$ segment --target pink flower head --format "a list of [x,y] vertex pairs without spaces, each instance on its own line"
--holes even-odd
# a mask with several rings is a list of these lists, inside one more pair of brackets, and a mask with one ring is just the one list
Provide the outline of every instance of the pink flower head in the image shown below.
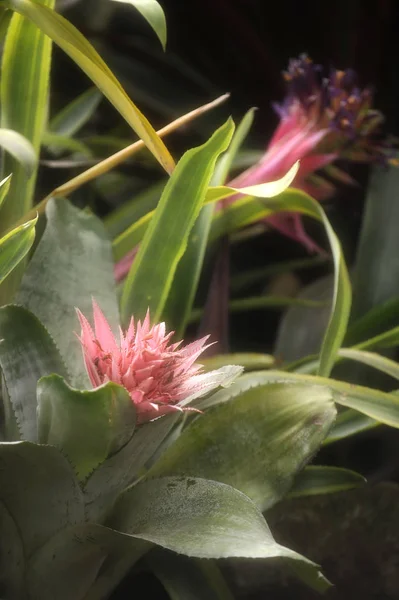
[[[357,85],[355,73],[351,70],[344,71],[332,70],[329,77],[323,77],[322,68],[314,64],[305,54],[298,59],[292,59],[284,76],[287,87],[287,95],[282,105],[274,106],[281,120],[261,160],[229,183],[237,188],[259,184],[279,179],[300,159],[300,168],[291,186],[303,190],[320,201],[332,195],[335,190],[333,183],[313,173],[323,169],[331,179],[348,183],[355,183],[345,172],[331,165],[337,158],[358,162],[386,161],[390,159],[390,149],[380,140],[379,127],[383,120],[381,113],[372,109],[372,93],[370,89],[360,89]],[[269,217],[266,221],[286,235],[302,243],[310,252],[318,249],[315,243],[305,234],[299,214],[283,213]]]
[[174,332],[166,333],[164,323],[151,326],[149,312],[143,322],[132,319],[126,332],[120,331],[120,340],[116,340],[104,315],[93,299],[94,332],[85,316],[77,308],[77,313],[81,327],[81,341],[86,368],[91,382],[95,387],[112,380],[127,389],[136,407],[138,423],[143,423],[171,412],[193,410],[186,407],[187,399],[203,395],[216,386],[230,383],[223,372],[202,373],[202,366],[194,362],[209,345],[205,345],[209,335],[184,347],[181,342],[169,343]]

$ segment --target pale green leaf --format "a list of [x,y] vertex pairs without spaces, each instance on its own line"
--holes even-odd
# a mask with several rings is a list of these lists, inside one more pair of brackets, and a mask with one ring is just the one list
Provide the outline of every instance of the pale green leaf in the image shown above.
[[9,274],[21,261],[27,254],[31,248],[35,238],[35,228],[37,220],[36,218],[14,229],[0,239],[0,285]]
[[0,145],[3,149],[14,157],[21,165],[24,169],[27,176],[30,177],[33,173],[37,165],[37,156],[34,148],[31,142],[21,134],[14,130],[1,128],[0,131]]
[[112,0],[115,2],[119,2],[132,5],[136,8],[147,21],[156,34],[164,50],[165,50],[167,37],[167,31],[165,15],[161,6],[157,0]]

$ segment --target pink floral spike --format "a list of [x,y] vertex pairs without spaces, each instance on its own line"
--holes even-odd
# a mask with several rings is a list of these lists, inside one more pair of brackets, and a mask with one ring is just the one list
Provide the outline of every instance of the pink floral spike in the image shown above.
[[138,423],[144,423],[171,412],[193,410],[180,404],[189,397],[199,397],[218,385],[223,385],[223,381],[230,383],[232,378],[232,369],[236,369],[233,374],[238,374],[242,369],[233,367],[225,374],[221,370],[203,374],[201,365],[195,363],[196,359],[211,344],[206,344],[209,335],[183,347],[182,342],[170,343],[173,332],[166,333],[165,322],[151,326],[149,311],[143,322],[139,321],[135,323],[133,317],[126,332],[120,331],[119,343],[115,338],[106,319],[97,303],[93,299],[94,331],[85,316],[76,308],[81,327],[80,340],[87,372],[91,382],[96,387],[109,381],[120,384],[127,389],[137,409]]

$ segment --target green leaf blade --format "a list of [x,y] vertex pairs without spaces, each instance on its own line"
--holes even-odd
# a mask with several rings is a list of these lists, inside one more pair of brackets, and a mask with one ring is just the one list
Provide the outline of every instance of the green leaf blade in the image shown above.
[[146,20],[155,32],[164,50],[166,49],[167,33],[166,21],[164,12],[160,4],[155,0],[112,0],[115,2],[119,2],[131,5],[135,7]]

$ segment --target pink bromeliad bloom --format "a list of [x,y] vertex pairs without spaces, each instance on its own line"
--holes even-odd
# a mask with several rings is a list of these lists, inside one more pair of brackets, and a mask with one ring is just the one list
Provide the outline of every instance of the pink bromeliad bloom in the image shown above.
[[[300,160],[300,167],[291,187],[301,189],[320,201],[330,197],[335,191],[334,180],[350,184],[355,183],[346,173],[332,164],[338,159],[346,161],[365,162],[388,161],[387,146],[382,143],[379,134],[379,127],[383,119],[382,114],[372,108],[372,93],[370,89],[360,89],[357,85],[355,73],[351,70],[341,71],[333,69],[327,77],[323,77],[321,66],[314,64],[305,54],[298,59],[292,59],[284,76],[287,87],[287,95],[282,105],[274,105],[280,121],[260,161],[228,184],[238,188],[264,183],[278,179],[286,173],[296,161]],[[311,251],[319,250],[316,244],[306,235],[299,213],[279,213],[265,220],[285,235],[300,242]]]
[[220,369],[209,373],[202,373],[202,366],[194,362],[207,347],[208,336],[185,346],[181,342],[169,343],[174,332],[165,333],[165,322],[151,326],[148,312],[143,322],[132,319],[126,332],[120,331],[120,340],[115,339],[107,320],[97,304],[93,299],[94,332],[85,316],[77,308],[77,313],[81,327],[81,341],[87,373],[94,388],[111,380],[125,387],[129,393],[136,407],[138,423],[143,423],[171,412],[191,410],[196,410],[185,406],[188,402],[205,394],[219,385],[228,386],[234,377],[241,372],[241,368]]

